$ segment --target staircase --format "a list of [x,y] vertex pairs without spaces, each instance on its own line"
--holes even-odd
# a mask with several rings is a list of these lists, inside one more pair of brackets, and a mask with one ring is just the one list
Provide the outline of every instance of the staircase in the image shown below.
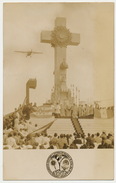
[[85,135],[89,134],[88,133],[92,134],[96,134],[97,132],[102,133],[104,130],[107,134],[114,131],[114,123],[113,118],[111,119],[79,119],[81,125],[84,131]]
[[84,134],[84,132],[78,119],[76,118],[72,118],[71,121],[72,119],[72,123],[76,132],[76,133],[83,134]]
[[41,118],[35,115],[31,114],[29,122],[30,121],[33,125],[37,124],[38,128],[40,128],[45,125],[46,125],[50,122],[54,121],[54,117],[47,117]]
[[63,118],[57,118],[55,122],[53,124],[47,131],[48,134],[50,135],[54,135],[54,133],[57,133],[58,135],[63,134],[72,134],[76,131],[75,130],[71,121],[71,119],[67,118],[61,119]]
[[75,129],[70,118],[56,118],[55,121],[54,120],[54,117],[44,118],[38,118],[37,116],[31,115],[31,117],[29,121],[31,121],[31,122],[34,127],[36,123],[38,127],[38,129],[49,123],[53,121],[54,121],[51,127],[47,130],[47,134],[50,135],[52,135],[53,137],[54,133],[57,133],[58,135],[63,134],[73,134],[75,131]]
[[[57,135],[64,134],[73,134],[75,132],[82,134],[83,134],[87,135],[88,133],[92,134],[96,134],[97,132],[102,133],[102,131],[105,131],[107,133],[113,132],[114,130],[114,119],[80,119],[78,120],[77,118],[73,119],[67,118],[56,118],[54,123],[53,124],[47,131],[47,132],[49,135],[53,135],[55,133],[59,134]],[[53,121],[54,121],[54,117],[44,118],[39,118],[35,116],[31,116],[30,120],[28,121],[31,121],[33,126],[35,126],[36,123],[37,125],[37,127],[40,128],[49,123]]]

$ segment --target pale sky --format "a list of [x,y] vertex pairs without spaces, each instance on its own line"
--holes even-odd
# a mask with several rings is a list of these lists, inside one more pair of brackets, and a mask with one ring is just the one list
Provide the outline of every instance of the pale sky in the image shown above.
[[[114,67],[113,38],[114,40],[113,31],[113,3],[13,3],[6,3],[4,6],[4,73],[4,114],[11,112],[24,100],[26,91],[26,82],[31,78],[37,78],[37,88],[34,90],[30,88],[30,101],[35,102],[40,105],[47,100],[50,99],[51,90],[54,84],[53,72],[54,70],[54,48],[50,44],[42,43],[40,37],[42,30],[54,30],[55,17],[65,17],[67,21],[67,27],[71,33],[80,33],[80,44],[77,46],[67,46],[67,56],[66,60],[69,67],[67,75],[67,84],[69,88],[72,83],[80,89],[80,100],[93,101],[91,100],[113,101],[113,76]],[[16,50],[26,51],[30,50],[43,52],[43,54],[37,55],[32,55],[32,58],[28,57],[24,54],[13,52]]]

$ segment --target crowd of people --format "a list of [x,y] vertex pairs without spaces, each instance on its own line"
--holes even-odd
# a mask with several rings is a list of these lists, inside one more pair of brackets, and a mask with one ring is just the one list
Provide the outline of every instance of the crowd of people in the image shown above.
[[[30,118],[30,113],[36,110],[34,109],[36,105],[29,104],[22,107],[21,104],[18,109],[15,109],[15,111],[9,115],[4,117],[3,126],[3,148],[6,149],[80,149],[101,148],[113,148],[114,146],[114,137],[112,133],[106,134],[104,131],[101,135],[100,133],[94,134],[90,134],[88,133],[87,135],[75,133],[71,134],[62,134],[58,135],[57,133],[54,133],[54,135],[47,134],[47,130],[39,132],[36,131],[40,128],[38,124],[34,124],[29,120]],[[77,110],[72,110],[72,117],[74,117],[78,113],[74,112]],[[74,107],[73,105],[74,109],[76,109],[75,105]]]
[[3,135],[4,142],[4,146],[3,144],[4,149],[97,149],[114,148],[114,139],[113,135],[109,133],[107,136],[105,132],[104,131],[101,135],[98,133],[94,135],[95,134],[89,134],[86,136],[82,134],[76,134],[78,133],[70,134],[62,134],[58,135],[57,133],[54,133],[54,136],[48,135],[46,134],[48,133],[35,133],[32,135],[23,136],[20,132],[17,131],[12,129],[12,132],[10,128],[9,132],[8,130],[4,132],[4,137]]
[[81,105],[77,106],[76,104],[70,105],[56,103],[56,104],[49,105],[43,106],[38,107],[37,110],[38,114],[42,115],[43,114],[50,114],[51,111],[51,114],[55,115],[55,117],[70,117],[72,116],[76,117],[78,116],[79,118],[83,118],[88,116],[93,117],[94,113],[94,109],[93,105],[89,105],[85,104],[86,105]]
[[[86,136],[83,134],[76,134],[78,133],[70,134],[61,134],[59,135],[56,133],[55,132],[53,136],[47,134],[47,132],[35,133],[31,133],[37,128],[37,123],[34,127],[31,123],[30,125],[31,122],[25,121],[20,120],[19,125],[15,125],[14,128],[12,125],[7,126],[3,131],[3,148],[6,149],[89,149],[100,148],[104,149],[105,148],[114,148],[114,137],[112,133],[106,134],[104,131],[102,134],[96,133],[98,134],[89,134]],[[17,121],[17,118],[14,119]]]

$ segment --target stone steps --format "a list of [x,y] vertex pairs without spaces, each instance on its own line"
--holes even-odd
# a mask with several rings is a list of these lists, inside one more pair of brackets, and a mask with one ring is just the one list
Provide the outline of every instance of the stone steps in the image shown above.
[[107,133],[112,132],[113,132],[114,127],[113,120],[114,119],[79,119],[79,121],[85,134],[87,135],[87,133],[94,134],[98,132],[101,133],[104,131]]
[[[88,133],[93,134],[98,133],[96,132],[102,133],[102,131],[105,131],[106,133],[113,132],[114,126],[113,122],[113,118],[111,119],[79,119],[79,122],[86,136]],[[76,131],[75,130],[73,126],[72,122],[70,118],[57,118],[53,124],[47,131],[47,132],[49,135],[53,135],[54,133],[61,134],[72,134]],[[31,121],[33,125],[37,124],[39,129],[40,128],[43,127],[45,125],[46,125],[54,120],[54,117],[48,118],[39,118],[33,117],[29,120]]]
[[58,118],[60,119],[56,119],[56,120],[50,128],[49,130],[48,128],[48,134],[53,135],[55,133],[59,134],[57,135],[64,134],[73,134],[75,131],[73,126],[72,123],[71,119],[64,119]]
[[47,131],[48,134],[50,135],[54,135],[54,133],[57,133],[58,135],[63,134],[73,134],[75,132],[71,119],[67,118],[62,118],[64,119],[60,118],[56,118],[55,121],[54,120],[54,117],[48,118],[44,118],[30,117],[32,118],[28,121],[31,121],[33,125],[33,127],[36,123],[38,127],[38,129],[49,123],[50,123],[50,122],[54,121],[54,123],[53,124]]
[[82,134],[84,134],[84,132],[80,123],[78,119],[77,118],[73,118],[75,119],[72,119],[72,122],[75,129],[77,133]]

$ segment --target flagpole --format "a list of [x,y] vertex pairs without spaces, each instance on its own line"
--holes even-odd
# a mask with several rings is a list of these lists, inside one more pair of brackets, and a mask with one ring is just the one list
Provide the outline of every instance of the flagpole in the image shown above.
[[78,105],[77,98],[77,86],[76,89],[76,105]]
[[78,90],[78,102],[80,105],[80,90]]

